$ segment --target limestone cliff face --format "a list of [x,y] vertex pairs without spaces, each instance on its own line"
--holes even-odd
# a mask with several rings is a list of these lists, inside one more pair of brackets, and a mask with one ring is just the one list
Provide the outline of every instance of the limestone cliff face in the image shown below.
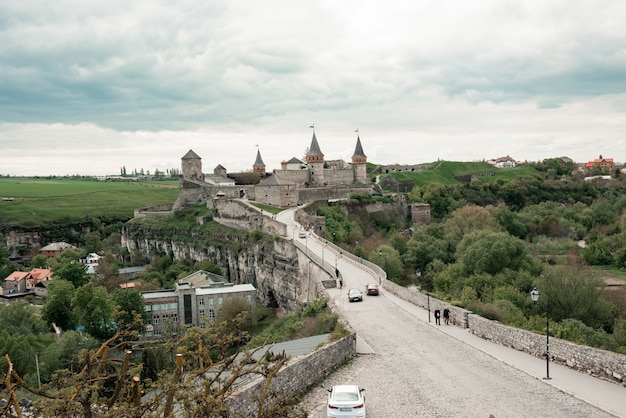
[[257,295],[260,303],[290,311],[297,307],[303,299],[303,294],[308,293],[301,272],[296,249],[290,241],[279,238],[271,239],[263,237],[256,241],[245,231],[232,230],[232,235],[192,233],[188,235],[174,234],[167,236],[155,237],[154,232],[140,223],[132,222],[125,225],[122,232],[122,245],[127,247],[131,254],[138,252],[145,255],[158,254],[166,254],[176,261],[190,260],[195,261],[211,260],[220,265],[227,280],[236,284],[249,283],[257,288]]

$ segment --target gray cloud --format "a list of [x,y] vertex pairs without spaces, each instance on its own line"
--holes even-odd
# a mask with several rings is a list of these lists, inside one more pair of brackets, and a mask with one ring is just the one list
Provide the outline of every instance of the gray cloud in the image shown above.
[[[62,144],[81,144],[81,149],[98,148],[105,161],[101,140],[117,146],[110,159],[139,152],[125,144],[129,139],[141,145],[148,132],[155,155],[150,164],[179,165],[169,138],[176,136],[181,155],[194,145],[198,133],[219,145],[221,138],[246,138],[252,147],[263,140],[267,149],[294,153],[273,157],[277,168],[281,158],[300,157],[310,138],[306,126],[316,121],[329,140],[329,150],[347,158],[354,139],[349,134],[357,127],[371,134],[369,156],[381,162],[414,162],[405,159],[480,159],[519,151],[521,158],[546,158],[560,146],[577,153],[573,158],[591,159],[603,141],[618,161],[626,159],[624,144],[626,97],[626,33],[622,28],[626,15],[626,5],[617,0],[603,0],[592,3],[561,1],[542,2],[508,1],[442,2],[324,1],[318,2],[269,0],[264,2],[126,1],[88,2],[64,0],[52,2],[6,2],[0,5],[0,142],[0,172],[7,168],[10,148],[62,134]],[[246,158],[219,146],[217,152],[237,169],[249,166]],[[284,141],[298,144],[286,149]]]

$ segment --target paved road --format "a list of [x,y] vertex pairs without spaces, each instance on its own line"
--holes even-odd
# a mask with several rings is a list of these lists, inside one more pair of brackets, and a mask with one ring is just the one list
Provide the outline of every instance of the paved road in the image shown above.
[[[455,326],[437,326],[428,321],[428,313],[383,291],[380,296],[365,296],[363,302],[348,303],[347,290],[353,286],[363,290],[366,283],[379,280],[345,259],[337,258],[338,267],[345,279],[344,289],[330,289],[328,293],[340,313],[357,333],[357,347],[359,354],[356,359],[330,376],[318,387],[305,396],[302,405],[312,417],[325,416],[325,387],[343,383],[354,383],[366,388],[368,417],[490,417],[593,417],[626,416],[626,388],[590,377],[557,365],[551,365],[552,380],[546,382],[540,378],[546,370],[544,361],[480,339]],[[322,246],[309,237],[307,247],[320,254]],[[334,257],[326,247],[326,257]]]

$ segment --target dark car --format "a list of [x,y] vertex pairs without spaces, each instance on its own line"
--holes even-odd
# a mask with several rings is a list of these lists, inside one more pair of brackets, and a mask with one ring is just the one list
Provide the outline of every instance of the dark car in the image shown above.
[[362,301],[363,299],[363,295],[361,291],[359,289],[355,288],[351,288],[348,292],[348,296],[349,302]]
[[374,283],[370,283],[366,285],[366,294],[369,295],[379,295],[379,288],[378,284]]

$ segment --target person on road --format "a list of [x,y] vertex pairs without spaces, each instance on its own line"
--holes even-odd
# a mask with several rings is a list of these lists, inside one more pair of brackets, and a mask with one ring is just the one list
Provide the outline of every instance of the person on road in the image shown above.
[[340,276],[338,283],[339,283],[339,289],[342,289],[343,285],[343,280]]
[[450,313],[449,307],[445,306],[447,307],[443,310],[444,323],[447,325],[449,325]]
[[436,324],[439,325],[440,325],[440,320],[441,312],[439,308],[436,308],[434,312],[435,320]]

